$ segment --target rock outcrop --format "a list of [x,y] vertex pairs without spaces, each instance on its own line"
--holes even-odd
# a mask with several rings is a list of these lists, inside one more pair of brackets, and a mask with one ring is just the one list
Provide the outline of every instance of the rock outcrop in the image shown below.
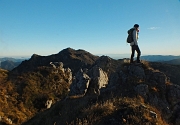
[[11,119],[6,117],[0,116],[0,125],[2,124],[3,125],[9,125],[13,124],[12,120]]
[[85,95],[87,92],[88,90],[88,94],[93,95],[91,94],[99,95],[100,93],[100,89],[104,87],[108,84],[108,77],[106,73],[100,68],[97,66],[93,66],[95,67],[92,67],[88,72],[86,68],[84,71],[81,69],[78,71],[74,79],[73,78],[73,83],[71,84],[70,91],[70,95]]
[[[76,119],[73,118],[69,120],[68,117],[73,113],[69,110],[75,111],[75,117],[88,105],[93,106],[92,110],[96,110],[97,114],[106,115],[98,118],[106,119],[107,117],[111,123],[118,124],[123,119],[122,123],[128,123],[130,114],[135,115],[139,113],[140,117],[137,118],[146,124],[154,124],[158,119],[163,117],[166,121],[175,125],[180,125],[180,87],[172,83],[171,79],[174,76],[168,75],[169,72],[154,69],[149,65],[150,67],[145,66],[145,64],[129,64],[128,60],[115,60],[107,56],[100,56],[102,57],[95,56],[83,50],[76,50],[68,48],[59,52],[59,53],[48,56],[42,56],[34,54],[29,60],[24,61],[16,68],[11,72],[7,74],[8,78],[3,80],[3,86],[9,78],[10,80],[8,84],[7,95],[12,98],[12,102],[19,107],[14,110],[22,113],[25,119],[19,119],[19,116],[15,117],[8,116],[9,111],[6,114],[10,120],[0,116],[0,121],[5,120],[11,124],[21,123],[33,116],[27,116],[27,110],[31,114],[35,114],[43,110],[45,115],[39,115],[38,118],[54,114],[57,116],[52,116],[52,124],[61,124],[62,117],[69,122]],[[141,118],[143,112],[137,112],[142,108],[148,115],[150,120]],[[127,97],[131,100],[128,104],[130,108],[126,108],[126,101]],[[74,103],[78,105],[78,111],[74,110]],[[108,113],[102,114],[100,113],[108,108]],[[136,103],[136,106],[130,103],[136,102],[136,99],[141,102]],[[118,116],[116,120],[112,122],[115,116]],[[62,108],[66,105],[70,105],[65,109]],[[17,91],[17,94],[13,95],[13,91]],[[59,102],[51,108],[52,104],[56,103]],[[29,106],[25,111],[24,106]],[[11,87],[10,81],[15,87]],[[80,116],[81,120],[86,117]],[[124,99],[123,103],[118,101]],[[43,118],[37,122],[43,121]],[[68,96],[70,98],[63,99]],[[115,104],[117,108],[113,108]],[[32,112],[28,109],[32,108]],[[159,110],[151,110],[155,108]],[[91,107],[86,109],[91,110]],[[3,101],[1,99],[1,106]],[[79,110],[81,106],[83,109]],[[70,111],[69,114],[66,110]],[[2,90],[6,90],[3,87]],[[162,116],[159,115],[161,112]],[[92,103],[96,102],[96,104]],[[75,96],[80,95],[82,96]],[[23,110],[16,110],[21,109]]]
[[[96,56],[84,50],[75,50],[71,48],[67,48],[63,50],[56,54],[54,54],[47,56],[43,56],[35,54],[33,54],[29,60],[26,60],[22,62],[19,66],[12,70],[12,73],[15,74],[19,74],[27,72],[32,71],[38,67],[41,66],[49,66],[49,63],[52,62],[63,62],[65,68],[69,67],[74,74],[81,68],[90,68],[98,58],[98,56]],[[57,64],[53,64],[54,66]]]
[[138,95],[142,96],[145,100],[146,99],[148,98],[149,90],[148,85],[144,84],[139,84],[141,85],[138,85],[134,88]]
[[81,68],[77,73],[74,79],[73,80],[73,81],[70,87],[70,95],[85,95],[89,86],[90,80],[91,80],[89,76],[84,72],[83,71]]
[[140,79],[144,79],[145,77],[144,69],[140,66],[132,65],[131,64],[128,68],[128,74],[132,76],[134,76]]
[[[178,113],[180,109],[179,107],[180,99],[180,88],[178,85],[170,84],[170,78],[165,75],[165,73],[152,69],[153,68],[146,69],[141,65],[125,65],[121,68],[117,68],[115,72],[113,65],[115,64],[112,59],[106,56],[102,56],[95,62],[92,68],[85,70],[80,70],[76,75],[74,78],[73,82],[71,85],[70,91],[71,95],[84,95],[88,94],[93,95],[100,95],[102,89],[100,88],[104,88],[108,90],[108,91],[112,89],[109,88],[114,88],[114,89],[119,86],[122,87],[127,84],[131,84],[132,87],[134,91],[137,96],[141,96],[145,101],[156,107],[164,114],[166,114],[164,118],[168,120],[168,119],[172,118],[174,122],[174,124],[179,124],[179,113]],[[155,114],[154,112],[151,114]]]
[[167,94],[167,98],[169,103],[174,106],[179,103],[180,103],[180,86],[171,84],[171,85],[166,86],[168,87],[167,90],[168,88]]
[[170,78],[167,77],[164,73],[157,70],[154,70],[150,68],[149,69],[145,69],[140,65],[125,65],[122,69],[124,70],[119,70],[111,77],[110,81],[111,87],[112,85],[112,81],[114,82],[118,81],[119,82],[119,86],[122,87],[129,83],[129,81],[132,87],[133,87],[136,94],[136,96],[141,96],[145,101],[159,109],[164,115],[163,117],[167,120],[173,119],[175,125],[179,125],[179,116],[180,118],[178,111],[180,111],[180,86],[172,84],[170,84]]
[[50,99],[46,101],[45,106],[48,110],[50,108],[52,104],[52,100]]
[[65,77],[66,77],[67,80],[66,80],[70,85],[72,82],[72,73],[70,68],[66,68],[62,67],[64,66],[63,62],[50,62],[50,64],[54,69],[53,68],[52,73],[60,73]]
[[94,94],[99,95],[100,93],[100,89],[107,86],[108,82],[108,78],[107,73],[103,71],[100,67],[96,66],[95,66],[91,69],[90,69],[88,73],[91,79],[90,84],[89,90],[89,94]]

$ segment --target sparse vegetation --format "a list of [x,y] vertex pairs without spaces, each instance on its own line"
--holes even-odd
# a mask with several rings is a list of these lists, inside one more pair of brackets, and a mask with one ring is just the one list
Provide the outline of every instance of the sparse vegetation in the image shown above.
[[153,107],[146,104],[137,98],[115,97],[111,99],[105,100],[96,100],[93,104],[93,100],[92,100],[88,97],[82,97],[84,98],[79,98],[66,100],[66,102],[59,102],[55,105],[51,111],[44,112],[43,117],[40,118],[42,118],[53,116],[52,115],[56,117],[51,117],[51,119],[44,119],[44,121],[41,119],[38,121],[32,119],[30,123],[25,125],[36,125],[34,124],[43,125],[44,123],[49,124],[55,124],[55,123],[63,125],[83,125],[111,125],[115,124],[130,125],[130,124],[137,125],[151,124],[155,124],[166,125],[168,124],[161,118],[161,113]]
[[[162,79],[157,78],[148,81],[146,77],[139,77],[133,74],[129,75],[129,68],[131,64],[122,60],[114,60],[104,56],[101,58],[96,57],[86,52],[84,56],[81,49],[77,53],[71,54],[74,50],[69,49],[61,51],[63,52],[48,58],[43,65],[41,60],[45,60],[45,57],[35,55],[28,61],[26,61],[13,71],[8,71],[0,69],[0,116],[3,118],[0,123],[6,124],[10,124],[11,120],[13,125],[19,125],[23,123],[23,125],[71,125],[112,125],[116,124],[129,125],[142,125],[147,124],[156,125],[154,124],[163,125],[169,124],[163,119],[165,114],[161,111],[157,105],[151,105],[146,97],[155,97],[161,101],[166,100],[166,87],[173,84],[169,81],[161,84],[157,83],[166,77],[163,73],[161,73],[163,67],[158,68],[159,64],[152,67],[153,63],[143,61],[139,68],[146,76],[149,72],[149,78],[152,79],[153,75],[151,74],[160,74]],[[65,66],[71,66],[71,61],[73,62],[72,67],[72,72],[75,73],[80,69],[82,65],[87,68],[97,65],[107,72],[110,78],[111,73],[116,73],[116,76],[124,76],[116,79],[117,84],[111,88],[105,89],[101,92],[99,96],[89,95],[83,95],[67,96],[69,89],[68,77],[61,71],[48,66],[50,60],[56,61],[55,56],[63,58],[62,60],[67,58]],[[147,93],[143,89],[142,92],[145,96],[138,94],[135,88],[140,85],[147,86]],[[45,103],[49,99],[54,102],[50,109],[46,110]],[[66,56],[62,55],[67,52],[70,56]],[[122,82],[123,77],[125,77],[125,81]],[[168,71],[166,74],[172,74]]]
[[35,115],[37,112],[42,111],[45,109],[45,102],[49,99],[53,100],[53,103],[65,97],[68,93],[69,84],[66,81],[67,77],[61,74],[63,73],[52,73],[52,68],[44,67],[39,67],[38,69],[33,72],[25,73],[16,77],[14,77],[11,73],[8,79],[8,71],[0,69],[0,74],[0,103],[1,107],[0,108],[0,116],[3,117],[2,123],[3,122],[9,124],[6,119],[8,118],[12,120],[14,125],[15,124],[19,124]]

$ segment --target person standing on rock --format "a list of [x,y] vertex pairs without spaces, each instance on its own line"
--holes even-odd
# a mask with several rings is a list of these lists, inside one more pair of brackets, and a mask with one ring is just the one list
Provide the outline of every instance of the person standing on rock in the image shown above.
[[133,28],[132,28],[127,32],[131,32],[132,36],[132,42],[130,42],[131,50],[131,56],[130,63],[133,63],[134,62],[133,57],[134,59],[135,50],[137,53],[137,63],[140,63],[140,58],[141,52],[139,48],[138,44],[137,40],[138,41],[139,26],[138,24],[135,24]]

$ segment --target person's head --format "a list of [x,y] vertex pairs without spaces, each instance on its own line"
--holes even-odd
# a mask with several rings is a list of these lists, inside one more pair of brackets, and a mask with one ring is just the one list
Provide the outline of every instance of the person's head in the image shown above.
[[135,29],[138,29],[139,27],[138,23],[137,25],[136,23],[134,26]]

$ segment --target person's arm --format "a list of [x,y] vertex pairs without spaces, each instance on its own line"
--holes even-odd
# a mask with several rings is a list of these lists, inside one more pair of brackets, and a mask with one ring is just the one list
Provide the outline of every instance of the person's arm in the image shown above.
[[138,40],[138,36],[136,35],[138,35],[136,30],[134,30],[133,33],[133,37],[134,45],[138,45],[137,40]]

